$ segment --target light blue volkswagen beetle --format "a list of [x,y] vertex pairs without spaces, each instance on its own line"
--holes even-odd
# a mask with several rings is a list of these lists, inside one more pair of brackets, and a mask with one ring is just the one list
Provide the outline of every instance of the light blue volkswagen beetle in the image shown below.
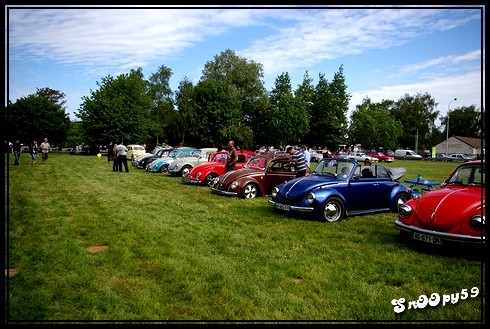
[[154,160],[147,165],[146,171],[158,173],[167,173],[170,164],[179,158],[188,157],[196,150],[195,148],[183,147],[181,148],[175,148],[169,152],[168,156],[161,157]]

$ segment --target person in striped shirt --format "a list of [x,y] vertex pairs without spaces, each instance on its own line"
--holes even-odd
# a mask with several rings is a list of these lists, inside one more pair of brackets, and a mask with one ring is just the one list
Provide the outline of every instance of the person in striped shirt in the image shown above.
[[293,146],[289,146],[286,150],[288,154],[292,155],[293,160],[296,160],[297,164],[296,178],[297,177],[305,176],[307,170],[305,158],[303,152],[296,150]]

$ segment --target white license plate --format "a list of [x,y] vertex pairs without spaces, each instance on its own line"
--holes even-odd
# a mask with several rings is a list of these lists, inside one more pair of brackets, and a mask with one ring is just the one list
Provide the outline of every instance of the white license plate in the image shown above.
[[275,204],[275,207],[278,209],[286,211],[290,211],[290,207],[289,205],[279,204]]
[[441,245],[442,243],[442,239],[438,237],[434,236],[432,236],[415,232],[414,232],[413,236],[415,240],[418,240],[424,242],[433,244],[437,244]]

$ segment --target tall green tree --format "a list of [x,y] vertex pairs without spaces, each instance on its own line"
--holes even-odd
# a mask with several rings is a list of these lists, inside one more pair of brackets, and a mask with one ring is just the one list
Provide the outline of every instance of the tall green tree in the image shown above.
[[23,143],[29,143],[33,138],[41,142],[46,136],[52,145],[61,146],[65,146],[67,135],[70,125],[70,121],[68,115],[65,111],[64,102],[64,94],[58,91],[48,88],[37,89],[37,94],[32,94],[18,99],[15,103],[9,102],[5,109],[6,121],[6,138],[13,140],[18,138]]
[[121,140],[127,143],[142,143],[150,139],[150,138],[156,130],[156,125],[154,120],[151,115],[151,98],[147,92],[147,86],[140,69],[125,74],[121,74],[115,78],[111,76],[104,77],[101,82],[97,82],[99,89],[94,91],[90,91],[91,95],[82,97],[83,101],[77,115],[81,120],[82,127],[86,141],[84,142],[93,145],[105,145],[110,140]]
[[[230,97],[235,98],[239,103],[242,118],[241,119],[240,131],[256,132],[264,128],[263,119],[264,115],[263,112],[267,110],[267,105],[268,97],[264,86],[263,77],[263,69],[262,65],[253,61],[249,61],[236,55],[232,49],[227,49],[214,57],[214,61],[210,61],[205,64],[200,82],[201,81],[211,80],[228,86],[227,91]],[[230,127],[229,132],[234,128]]]
[[243,118],[240,106],[240,102],[229,89],[233,87],[224,83],[217,82],[211,79],[201,81],[194,87],[194,99],[195,113],[198,118],[194,127],[194,132],[200,141],[199,146],[218,146],[225,145],[227,139],[234,139],[237,145],[243,147],[245,135],[242,136],[242,120]]
[[336,150],[340,144],[345,144],[347,137],[347,117],[348,105],[351,97],[348,93],[342,66],[340,66],[339,71],[335,73],[332,82],[328,82],[323,73],[319,73],[319,81],[316,87],[310,111],[311,115],[310,122],[310,131],[306,138],[310,145],[322,146],[326,146],[330,149]]
[[[464,106],[456,108],[449,113],[449,137],[454,136],[460,136],[476,138],[482,138],[482,112],[476,109],[475,105],[470,106]],[[439,118],[444,126],[443,135],[442,141],[446,138],[447,132],[447,115]]]
[[297,145],[301,143],[304,136],[308,131],[309,126],[308,115],[305,102],[300,98],[293,95],[289,74],[286,72],[280,75],[276,78],[274,87],[270,94],[270,115],[268,129],[270,143],[277,147],[284,147],[287,145]]
[[195,112],[194,86],[190,79],[185,77],[179,84],[175,99],[178,111],[177,123],[181,128],[178,135],[181,143],[191,145],[199,145],[199,137],[195,131],[197,116]]
[[154,140],[155,144],[162,142],[168,142],[172,139],[173,145],[178,140],[175,135],[175,123],[177,115],[175,112],[173,100],[173,93],[169,85],[169,81],[172,75],[172,70],[164,65],[161,65],[156,72],[152,73],[149,78],[147,83],[148,93],[151,98],[151,112],[156,124]]
[[365,98],[362,104],[356,106],[356,110],[351,115],[351,124],[349,128],[349,143],[355,145],[361,145],[362,148],[369,150],[377,150],[381,147],[385,149],[394,149],[398,138],[403,135],[403,126],[391,114],[389,110],[393,102],[391,101],[383,101],[379,103],[373,103],[369,98]]
[[433,136],[437,129],[435,124],[435,120],[439,114],[439,111],[435,110],[437,104],[433,98],[427,93],[424,94],[418,93],[414,96],[406,94],[398,100],[394,102],[391,112],[395,119],[401,123],[404,128],[403,134],[398,140],[398,146],[404,148],[415,149],[417,145],[418,150],[430,149],[434,144]]

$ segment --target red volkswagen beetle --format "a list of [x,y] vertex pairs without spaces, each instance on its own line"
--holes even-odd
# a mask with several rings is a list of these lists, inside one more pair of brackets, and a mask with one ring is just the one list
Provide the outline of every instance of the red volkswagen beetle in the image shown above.
[[[200,164],[192,168],[186,175],[182,176],[182,181],[186,184],[207,185],[211,187],[214,183],[214,179],[225,173],[226,160],[229,152],[225,150],[216,153],[213,157],[210,162]],[[245,150],[237,150],[238,159],[235,168],[237,170],[242,168],[248,161],[251,157],[256,155],[255,151]]]
[[460,164],[441,185],[441,188],[430,191],[419,197],[414,198],[399,206],[398,217],[394,225],[400,229],[400,237],[405,240],[415,240],[434,245],[450,244],[454,242],[474,244],[478,243],[485,244],[485,160],[479,160]]

